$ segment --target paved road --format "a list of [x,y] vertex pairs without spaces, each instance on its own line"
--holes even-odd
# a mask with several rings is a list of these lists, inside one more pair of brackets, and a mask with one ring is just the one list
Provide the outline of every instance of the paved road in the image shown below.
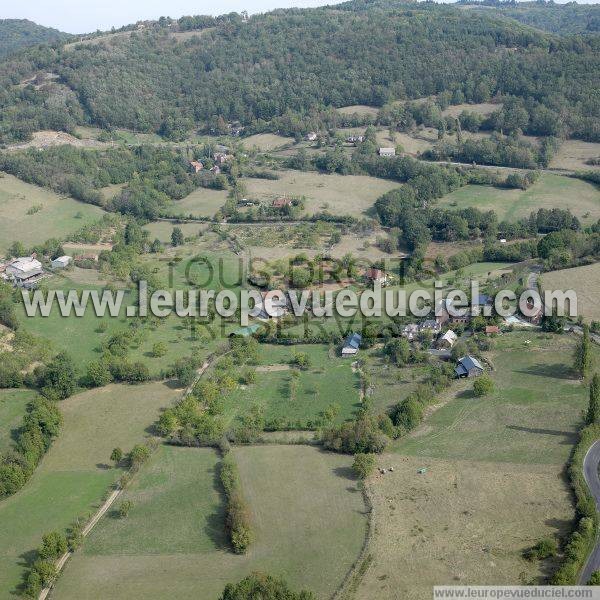
[[[585,456],[583,466],[584,476],[593,497],[595,498],[597,510],[600,510],[600,478],[598,474],[598,469],[600,462],[600,441],[596,441],[590,448]],[[580,579],[580,584],[586,584],[593,572],[600,569],[600,542],[597,541],[596,545],[593,550],[581,574]]]

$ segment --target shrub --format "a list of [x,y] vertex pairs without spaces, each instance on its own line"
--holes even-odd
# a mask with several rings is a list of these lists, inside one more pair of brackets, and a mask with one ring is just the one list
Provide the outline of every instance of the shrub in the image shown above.
[[298,593],[292,591],[284,580],[260,573],[253,573],[236,584],[227,584],[219,600],[247,600],[251,598],[265,600],[316,600],[314,595],[310,592],[306,591],[302,591]]
[[530,561],[536,560],[542,560],[556,555],[558,550],[556,541],[550,538],[546,538],[541,540],[532,547],[523,552],[524,558]]
[[126,518],[128,515],[133,505],[131,501],[127,500],[126,500],[122,502],[121,503],[118,510],[118,514],[119,518]]
[[369,477],[372,473],[374,469],[375,465],[375,454],[357,453],[354,458],[354,461],[352,467],[355,474],[359,479],[363,480]]
[[474,392],[477,397],[482,397],[489,394],[493,392],[494,388],[494,384],[492,379],[487,375],[482,375],[474,381],[473,388]]
[[226,519],[226,526],[234,552],[238,554],[242,554],[246,552],[251,543],[253,538],[251,524],[250,513],[242,493],[237,466],[231,457],[227,455],[221,464],[220,477],[227,498]]

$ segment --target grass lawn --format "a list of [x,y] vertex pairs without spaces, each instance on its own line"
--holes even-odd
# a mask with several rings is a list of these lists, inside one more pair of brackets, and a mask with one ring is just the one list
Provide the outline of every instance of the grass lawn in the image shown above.
[[[49,190],[23,182],[11,175],[0,173],[0,212],[3,216],[0,220],[0,253],[6,250],[16,239],[28,246],[43,242],[52,237],[63,238],[99,218],[104,212],[98,207],[79,202],[71,198],[60,196]],[[33,209],[37,211],[32,214],[26,214]]]
[[365,213],[383,193],[398,187],[398,183],[368,176],[361,176],[326,174],[288,170],[276,172],[281,179],[273,180],[247,178],[243,180],[247,188],[249,198],[269,202],[280,196],[297,197],[305,197],[306,213],[311,214],[325,210],[335,214],[350,215],[358,217]]
[[347,473],[351,457],[325,453],[311,447],[274,445],[238,448],[233,450],[239,468],[245,494],[252,513],[255,541],[246,555],[236,556],[228,550],[223,533],[223,506],[218,483],[215,478],[216,454],[208,449],[162,448],[143,470],[127,492],[134,505],[127,519],[104,518],[68,565],[56,588],[55,598],[157,599],[169,597],[216,600],[226,583],[240,580],[255,569],[285,577],[293,588],[310,588],[321,598],[328,598],[340,582],[359,552],[364,537],[366,522],[361,494],[350,492]]
[[36,397],[37,393],[27,390],[16,390],[2,389],[0,392],[0,455],[11,447],[16,433],[22,423],[22,419],[26,412],[27,404]]
[[[427,457],[521,463],[554,464],[561,465],[566,463],[576,439],[576,432],[581,423],[581,412],[587,405],[588,388],[580,382],[571,369],[572,358],[576,340],[574,336],[514,332],[498,338],[490,357],[495,370],[490,373],[497,389],[489,396],[479,398],[473,397],[471,382],[455,383],[455,392],[447,403],[433,414],[422,428],[413,435],[400,440],[393,449],[398,453]],[[598,351],[594,357],[598,364]]]
[[202,223],[184,223],[176,224],[165,221],[157,221],[146,224],[143,228],[149,232],[149,239],[153,240],[157,238],[164,244],[171,244],[171,237],[174,227],[179,227],[182,231],[185,237],[190,237],[197,236],[200,231],[204,231],[205,227]]
[[551,160],[550,165],[551,168],[556,168],[580,170],[590,170],[596,168],[590,165],[586,164],[586,160],[600,158],[600,143],[587,142],[580,140],[564,140],[558,151]]
[[20,583],[26,564],[23,559],[40,544],[42,535],[48,531],[65,529],[77,517],[88,515],[98,506],[109,486],[122,473],[108,465],[111,450],[118,445],[126,452],[147,436],[146,429],[156,421],[161,407],[169,406],[176,399],[177,393],[161,382],[138,386],[111,385],[100,389],[90,390],[59,403],[65,419],[61,433],[26,486],[18,493],[0,502],[0,598],[9,598]]
[[600,288],[600,263],[596,263],[589,265],[544,273],[541,277],[541,283],[543,288],[547,290],[562,290],[571,289],[575,291],[577,295],[578,305],[578,314],[583,316],[588,323],[592,320],[600,320],[600,302],[599,298]]
[[[351,418],[360,405],[359,396],[359,375],[352,371],[351,361],[342,359],[325,345],[298,345],[293,348],[282,346],[261,346],[260,350],[263,366],[258,368],[256,383],[236,389],[225,399],[225,416],[230,422],[243,416],[256,404],[263,406],[266,420],[281,418],[293,425],[317,419],[323,411],[333,404],[339,404],[338,422]],[[288,369],[282,370],[270,370],[263,365],[288,365],[294,351],[308,353],[312,365],[306,370],[301,370],[298,379],[297,390],[293,399],[291,395],[292,370]]]
[[484,210],[495,210],[500,220],[516,221],[541,208],[559,208],[568,209],[585,224],[596,222],[600,217],[600,190],[594,185],[584,181],[552,174],[543,174],[537,182],[526,191],[495,188],[490,186],[480,186],[468,185],[452,192],[439,201],[441,206],[461,208],[474,207]]

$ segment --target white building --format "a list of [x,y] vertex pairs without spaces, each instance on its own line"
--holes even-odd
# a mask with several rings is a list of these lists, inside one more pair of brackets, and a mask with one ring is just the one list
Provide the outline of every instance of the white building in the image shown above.
[[59,269],[66,268],[70,263],[72,259],[72,257],[64,255],[53,260],[52,259],[51,266],[54,268]]
[[7,279],[12,281],[16,285],[20,287],[33,287],[44,275],[44,271],[40,262],[33,256],[28,257],[20,257],[13,260],[5,266],[5,274]]
[[379,156],[386,157],[394,157],[396,154],[395,148],[384,147],[380,147],[382,148],[379,148]]

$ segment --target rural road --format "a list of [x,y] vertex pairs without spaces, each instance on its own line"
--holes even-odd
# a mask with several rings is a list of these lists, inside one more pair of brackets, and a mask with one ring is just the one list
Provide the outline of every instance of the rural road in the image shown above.
[[[600,461],[600,441],[596,441],[589,449],[583,461],[583,469],[585,480],[596,503],[596,509],[600,511],[600,478],[598,473],[598,469]],[[586,584],[593,572],[600,569],[600,542],[597,540],[596,544],[585,565],[580,577],[580,584]]]

